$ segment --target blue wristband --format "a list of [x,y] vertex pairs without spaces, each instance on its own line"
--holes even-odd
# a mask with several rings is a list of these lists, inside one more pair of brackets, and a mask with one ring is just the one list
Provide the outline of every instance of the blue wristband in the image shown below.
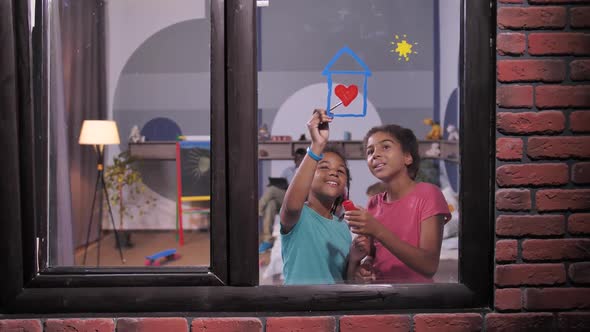
[[319,156],[314,153],[313,152],[310,148],[309,146],[307,149],[307,154],[314,160],[319,162],[324,157],[323,153],[319,155]]

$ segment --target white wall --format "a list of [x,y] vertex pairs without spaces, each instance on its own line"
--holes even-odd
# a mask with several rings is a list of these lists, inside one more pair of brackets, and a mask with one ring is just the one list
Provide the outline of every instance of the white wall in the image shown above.
[[[447,105],[450,96],[455,89],[459,87],[459,61],[460,49],[461,5],[461,0],[446,0],[439,3],[439,38],[440,42],[439,49],[439,66],[440,70],[439,85],[439,95],[438,106],[440,113],[440,119],[443,132],[448,124],[444,123]],[[444,162],[440,161],[440,168],[441,173],[440,178],[442,187],[447,186],[449,182]],[[459,121],[455,125],[459,130]],[[455,118],[459,119],[458,114]]]
[[[198,18],[204,18],[206,14],[205,0],[106,0],[106,24],[105,33],[107,75],[107,113],[109,118],[113,118],[113,102],[115,90],[124,66],[135,50],[152,35],[169,26],[183,21]],[[114,147],[108,151],[107,160],[112,160],[112,156],[120,152]]]
[[440,116],[441,122],[444,118],[448,99],[455,88],[459,87],[459,50],[461,17],[460,19],[461,0],[445,0],[440,2],[439,8],[440,14],[439,20],[440,56],[439,60],[440,80],[440,97],[438,104],[441,113]]
[[[130,57],[149,37],[161,30],[174,24],[188,20],[206,17],[206,0],[106,0],[106,22],[105,33],[107,76],[107,112],[108,118],[113,118],[114,95],[124,67]],[[147,229],[163,228],[170,229],[175,227],[175,203],[164,198],[160,198],[158,202],[158,212],[149,218],[136,218],[132,221],[126,221],[126,227],[134,229],[138,228]],[[107,150],[106,160],[111,161],[112,157],[120,152],[118,146],[110,146]],[[110,224],[106,218],[103,222],[104,228],[111,228]],[[127,132],[120,132],[120,136],[127,136]]]

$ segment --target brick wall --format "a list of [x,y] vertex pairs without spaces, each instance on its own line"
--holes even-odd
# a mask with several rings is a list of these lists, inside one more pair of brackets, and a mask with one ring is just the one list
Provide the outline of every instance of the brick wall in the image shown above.
[[568,330],[590,331],[590,188],[590,26],[590,0],[498,0],[497,69],[497,156],[496,229],[495,304],[491,313],[402,314],[398,315],[223,318],[121,318],[0,320],[0,332],[11,331],[125,331],[292,331],[467,331]]
[[497,16],[497,117],[496,222],[495,313],[486,315],[485,322],[488,330],[512,324],[535,324],[540,327],[590,330],[590,188],[590,88],[590,0],[499,0]]

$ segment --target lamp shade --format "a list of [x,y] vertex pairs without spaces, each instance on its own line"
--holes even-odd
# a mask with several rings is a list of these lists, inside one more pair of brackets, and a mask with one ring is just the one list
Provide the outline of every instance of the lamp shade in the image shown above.
[[120,142],[117,126],[115,121],[103,120],[84,120],[81,131],[79,140],[79,144],[84,145],[98,145],[119,144]]

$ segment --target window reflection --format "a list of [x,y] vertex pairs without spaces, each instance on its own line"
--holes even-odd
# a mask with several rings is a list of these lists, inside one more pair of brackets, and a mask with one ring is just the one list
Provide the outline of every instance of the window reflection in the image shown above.
[[[210,180],[211,176],[210,119],[210,1],[178,0],[171,1],[149,0],[106,1],[102,0],[64,1],[49,2],[50,29],[49,120],[49,227],[50,265],[123,266],[163,265],[170,266],[210,266]],[[83,120],[110,120],[116,122],[121,144],[104,145],[104,169],[105,181],[113,216],[111,221],[106,198],[101,186],[96,190],[97,157],[93,147],[78,144]],[[92,204],[96,192],[96,203]]]
[[[346,154],[352,177],[350,198],[356,205],[366,207],[369,197],[367,190],[378,180],[369,172],[361,140],[370,128],[384,124],[395,124],[411,129],[418,138],[422,164],[416,180],[433,184],[442,192],[453,217],[444,225],[439,267],[433,278],[433,282],[458,282],[458,235],[459,151],[458,142],[459,118],[459,54],[461,5],[459,0],[445,1],[424,0],[409,2],[405,1],[377,0],[366,2],[331,0],[321,2],[276,0],[259,10],[259,72],[258,76],[259,138],[259,192],[262,197],[276,183],[285,169],[292,166],[296,149],[309,147],[309,135],[305,126],[314,108],[329,108],[341,100],[334,88],[339,85],[349,88],[354,85],[358,89],[357,96],[347,107],[339,106],[333,110],[337,117],[330,127],[330,141]],[[260,284],[284,284],[279,218],[274,216],[274,228],[266,230],[268,216],[260,208]],[[272,239],[268,239],[267,233],[272,233]],[[351,51],[340,52],[345,48]]]

